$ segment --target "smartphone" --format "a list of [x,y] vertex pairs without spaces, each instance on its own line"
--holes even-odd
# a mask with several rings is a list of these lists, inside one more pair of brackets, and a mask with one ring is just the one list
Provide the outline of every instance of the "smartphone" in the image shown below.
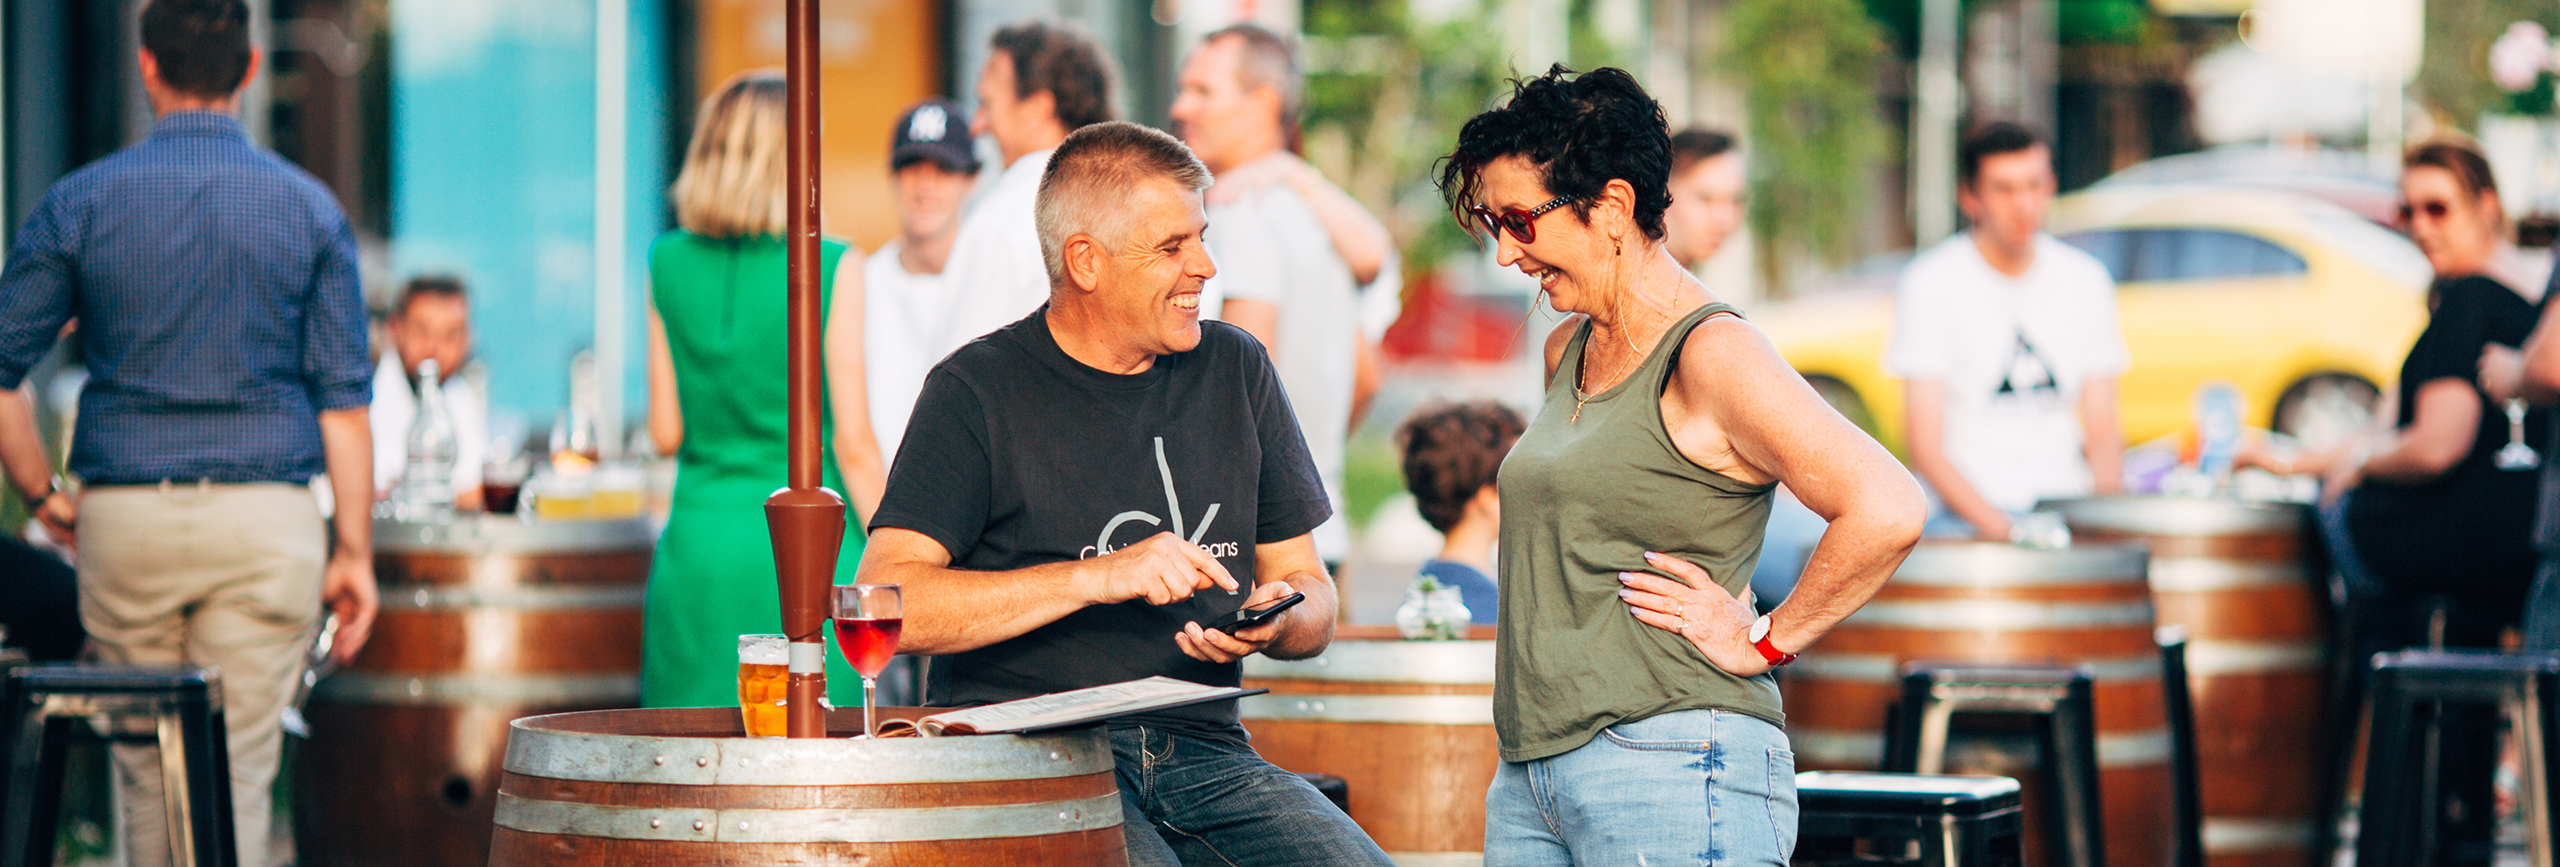
[[1238,630],[1262,625],[1305,599],[1304,592],[1296,592],[1256,608],[1241,608],[1206,624],[1204,628],[1217,630],[1231,634]]

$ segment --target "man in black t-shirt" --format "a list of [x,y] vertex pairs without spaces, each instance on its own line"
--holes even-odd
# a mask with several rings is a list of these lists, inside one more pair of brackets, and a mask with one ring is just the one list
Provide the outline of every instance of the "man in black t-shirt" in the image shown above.
[[[1238,684],[1242,657],[1308,658],[1328,646],[1338,599],[1308,534],[1330,515],[1324,489],[1265,350],[1238,328],[1197,320],[1201,283],[1216,272],[1203,245],[1205,169],[1182,143],[1151,129],[1116,121],[1082,128],[1059,146],[1041,179],[1035,212],[1052,297],[1039,312],[962,346],[930,372],[915,406],[861,565],[862,581],[904,585],[903,652],[935,655],[926,698],[933,705],[981,704],[1156,675],[1221,686]],[[1250,749],[1233,700],[1123,718],[1110,725],[1132,865],[1390,864],[1358,827],[1301,779],[1266,763]],[[1296,593],[1308,598],[1272,621],[1228,634],[1201,627],[1219,615]]]

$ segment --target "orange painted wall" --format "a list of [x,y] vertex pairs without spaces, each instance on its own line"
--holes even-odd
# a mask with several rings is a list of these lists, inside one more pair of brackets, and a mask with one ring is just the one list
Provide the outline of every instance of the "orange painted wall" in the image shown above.
[[[901,110],[939,91],[942,57],[935,0],[820,0],[822,148],[820,158],[821,202],[827,234],[848,239],[866,251],[876,249],[899,233],[888,168],[890,130]],[[696,99],[707,96],[732,74],[757,67],[781,67],[784,59],[784,0],[696,0]]]

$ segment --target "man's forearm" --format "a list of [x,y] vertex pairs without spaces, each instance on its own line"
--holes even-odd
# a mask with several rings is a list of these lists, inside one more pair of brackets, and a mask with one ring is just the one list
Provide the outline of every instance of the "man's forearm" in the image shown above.
[[11,484],[20,495],[28,497],[44,492],[51,483],[52,469],[34,416],[33,403],[24,387],[0,392],[0,467],[4,467]]
[[345,409],[325,411],[318,415],[323,437],[324,459],[335,504],[332,524],[335,535],[334,556],[370,557],[373,461],[368,407],[359,406]]
[[1059,562],[1004,572],[981,572],[917,563],[866,563],[858,576],[863,583],[901,584],[904,621],[900,638],[900,652],[916,654],[948,654],[981,648],[1014,638],[1058,620],[1092,604],[1081,591],[1080,561]]

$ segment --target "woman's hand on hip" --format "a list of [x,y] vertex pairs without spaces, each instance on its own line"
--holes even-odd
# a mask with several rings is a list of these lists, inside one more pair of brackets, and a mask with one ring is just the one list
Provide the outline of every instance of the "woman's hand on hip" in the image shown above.
[[1648,564],[1680,579],[1676,581],[1648,573],[1622,571],[1620,595],[1640,622],[1683,636],[1721,670],[1745,678],[1767,671],[1771,667],[1747,637],[1757,614],[1750,604],[1716,584],[1706,570],[1684,560],[1648,551],[1644,556]]

